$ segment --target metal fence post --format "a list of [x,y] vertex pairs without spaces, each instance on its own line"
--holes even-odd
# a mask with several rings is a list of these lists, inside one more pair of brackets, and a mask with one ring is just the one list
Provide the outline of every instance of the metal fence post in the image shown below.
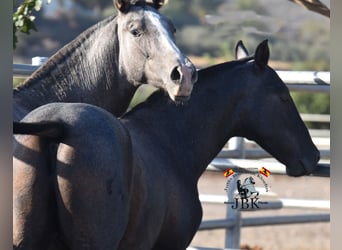
[[[233,209],[231,204],[226,203],[226,218],[227,220],[231,220],[235,222],[231,227],[226,228],[225,233],[225,248],[230,249],[239,249],[240,247],[240,237],[241,213],[239,209]],[[228,188],[228,202],[234,201],[234,193],[236,189],[236,187],[234,184],[233,188]],[[236,183],[236,180],[239,178],[240,174],[237,174],[233,177],[234,179],[233,183]]]
[[230,148],[228,149],[235,150],[238,152],[239,156],[238,158],[245,158],[245,142],[243,137],[234,137],[230,139],[228,143],[229,147]]
[[31,64],[35,66],[39,66],[45,63],[48,59],[48,57],[43,57],[35,56],[37,57],[33,57],[32,60],[31,58],[32,62]]

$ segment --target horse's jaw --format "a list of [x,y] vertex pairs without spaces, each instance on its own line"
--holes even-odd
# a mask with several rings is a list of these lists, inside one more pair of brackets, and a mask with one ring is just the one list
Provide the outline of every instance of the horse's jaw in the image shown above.
[[297,177],[310,174],[311,173],[317,168],[317,165],[320,158],[320,154],[318,150],[317,151],[316,155],[311,158],[312,159],[306,158],[304,158],[298,159],[288,164],[284,163],[286,166],[286,174],[290,176]]

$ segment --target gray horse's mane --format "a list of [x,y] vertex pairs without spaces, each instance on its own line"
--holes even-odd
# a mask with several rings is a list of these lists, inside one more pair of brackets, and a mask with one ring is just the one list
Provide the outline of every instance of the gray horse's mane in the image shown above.
[[42,79],[50,77],[51,72],[58,69],[58,65],[65,63],[76,50],[82,47],[82,46],[87,40],[91,36],[102,27],[106,25],[111,22],[113,22],[113,25],[116,25],[116,14],[110,16],[103,20],[95,24],[84,31],[73,40],[58,51],[43,65],[36,71],[25,81],[14,89],[14,93],[24,88],[28,88],[32,85],[36,83],[38,79]]

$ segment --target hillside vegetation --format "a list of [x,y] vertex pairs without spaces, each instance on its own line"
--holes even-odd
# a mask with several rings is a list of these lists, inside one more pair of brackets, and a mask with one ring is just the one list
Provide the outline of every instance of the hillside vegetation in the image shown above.
[[[233,59],[234,48],[238,40],[243,40],[251,54],[259,42],[265,39],[269,40],[271,52],[271,65],[276,69],[301,70],[322,70],[329,71],[329,49],[330,27],[329,19],[323,16],[300,7],[288,1],[281,0],[170,0],[168,4],[162,8],[161,12],[170,18],[174,23],[177,29],[176,37],[177,43],[184,52],[191,57],[194,62],[199,68],[220,62]],[[112,1],[108,0],[95,1],[91,0],[52,0],[53,5],[43,4],[42,11],[36,13],[36,26],[39,32],[33,32],[29,35],[18,34],[18,43],[14,55],[14,62],[30,63],[33,56],[50,56],[88,27],[115,12]],[[320,113],[330,113],[329,96],[324,94],[318,95],[294,93],[294,97],[301,112]]]

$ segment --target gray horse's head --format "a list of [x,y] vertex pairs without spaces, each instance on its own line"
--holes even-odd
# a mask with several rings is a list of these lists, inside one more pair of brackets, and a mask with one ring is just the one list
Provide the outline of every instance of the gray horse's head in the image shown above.
[[120,47],[119,63],[121,73],[125,75],[129,81],[137,85],[142,84],[150,84],[158,88],[166,89],[171,99],[175,101],[184,101],[188,99],[192,91],[193,85],[197,80],[197,72],[195,67],[192,63],[180,50],[175,43],[174,35],[175,29],[171,21],[159,13],[158,9],[166,2],[154,0],[151,4],[144,1],[132,1],[114,0],[114,4],[118,11],[118,36]]

